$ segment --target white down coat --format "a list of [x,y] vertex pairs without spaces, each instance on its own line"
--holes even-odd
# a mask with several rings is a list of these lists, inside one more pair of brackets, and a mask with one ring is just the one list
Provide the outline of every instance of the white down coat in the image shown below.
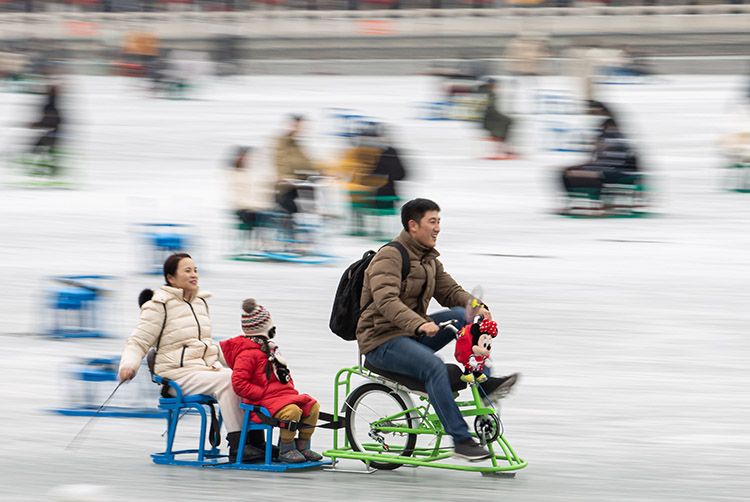
[[162,286],[160,290],[156,290],[151,300],[143,304],[138,325],[128,339],[120,361],[120,369],[129,368],[137,371],[144,356],[152,346],[158,347],[155,363],[155,373],[161,376],[174,379],[188,371],[203,370],[214,370],[222,367],[223,357],[218,343],[213,340],[211,334],[211,325],[206,300],[210,294],[198,292],[190,303],[183,299],[183,290],[168,286]]

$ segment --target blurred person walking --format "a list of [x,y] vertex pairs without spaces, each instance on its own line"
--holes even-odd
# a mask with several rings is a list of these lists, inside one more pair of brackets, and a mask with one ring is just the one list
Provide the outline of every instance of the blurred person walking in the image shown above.
[[251,432],[246,445],[242,448],[239,444],[243,413],[239,406],[240,400],[232,387],[232,371],[227,367],[219,345],[213,338],[207,300],[211,295],[198,289],[198,269],[189,254],[177,253],[168,257],[164,263],[163,269],[165,284],[155,292],[147,289],[141,292],[139,299],[141,307],[139,323],[126,342],[121,358],[118,375],[120,381],[128,381],[134,378],[146,353],[153,347],[156,351],[154,373],[178,383],[186,394],[204,394],[212,396],[218,401],[226,428],[230,462],[234,461],[241,450],[243,461],[247,462],[262,458],[264,444],[262,431]]

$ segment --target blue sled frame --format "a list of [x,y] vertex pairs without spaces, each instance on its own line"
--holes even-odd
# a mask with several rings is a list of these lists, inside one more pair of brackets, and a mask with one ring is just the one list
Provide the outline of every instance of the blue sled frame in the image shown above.
[[[267,409],[246,404],[239,405],[245,411],[239,444],[244,446],[249,430],[264,430],[267,437],[264,462],[243,463],[241,453],[235,462],[230,462],[227,455],[221,453],[218,445],[207,449],[205,445],[209,419],[206,410],[212,405],[216,405],[216,399],[207,395],[184,395],[179,385],[169,379],[167,383],[174,393],[175,397],[159,398],[159,409],[166,412],[167,426],[166,451],[150,455],[153,462],[160,465],[172,465],[258,471],[282,472],[290,470],[316,469],[331,464],[330,460],[290,464],[272,461],[273,426],[262,423],[255,423],[250,420],[252,413],[262,413],[269,417],[271,416]],[[190,410],[195,410],[200,417],[201,424],[198,448],[174,451],[173,447],[178,422],[183,415]],[[153,381],[161,385],[165,380],[157,375],[153,375]],[[219,413],[218,427],[220,430],[222,421]]]

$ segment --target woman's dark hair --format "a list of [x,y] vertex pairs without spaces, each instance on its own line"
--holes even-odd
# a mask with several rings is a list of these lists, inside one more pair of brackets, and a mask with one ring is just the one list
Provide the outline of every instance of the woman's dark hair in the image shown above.
[[167,258],[164,263],[163,268],[163,273],[165,281],[165,284],[169,286],[169,282],[168,277],[170,275],[175,276],[179,262],[184,258],[192,258],[189,254],[185,253],[174,253]]
[[432,200],[422,198],[418,198],[407,202],[401,209],[401,220],[404,229],[408,231],[408,221],[413,220],[419,222],[427,211],[440,211],[440,207]]

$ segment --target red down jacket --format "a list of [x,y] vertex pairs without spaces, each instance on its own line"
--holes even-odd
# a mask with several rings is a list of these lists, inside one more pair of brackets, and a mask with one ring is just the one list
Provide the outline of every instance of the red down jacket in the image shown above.
[[261,349],[260,345],[248,337],[238,336],[221,342],[220,343],[227,365],[233,370],[232,377],[232,383],[235,393],[241,397],[244,402],[262,406],[268,409],[272,416],[284,407],[290,404],[295,404],[301,408],[304,416],[309,415],[310,409],[316,401],[310,396],[306,394],[301,394],[296,390],[292,379],[286,384],[280,382],[272,370],[269,378],[266,377],[266,369],[267,358]]

